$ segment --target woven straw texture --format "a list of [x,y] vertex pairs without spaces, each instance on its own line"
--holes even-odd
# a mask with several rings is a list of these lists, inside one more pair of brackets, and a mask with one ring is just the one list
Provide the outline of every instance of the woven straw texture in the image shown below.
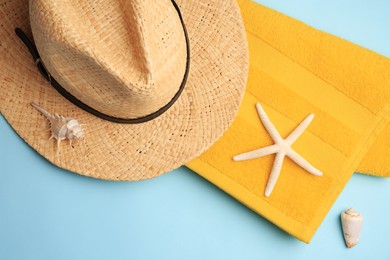
[[[27,0],[0,0],[0,110],[8,122],[29,145],[55,165],[86,176],[110,180],[140,180],[155,177],[180,166],[199,155],[215,142],[232,122],[237,112],[246,84],[248,65],[248,53],[245,32],[237,4],[234,0],[205,1],[187,0],[176,1],[180,8],[189,35],[191,50],[191,67],[187,84],[180,98],[170,109],[157,119],[139,125],[124,125],[104,121],[76,107],[60,95],[39,73],[26,48],[15,35],[14,29],[19,26],[32,38]],[[43,1],[35,1],[31,8],[34,15],[31,19],[43,60],[48,60],[49,71],[55,76],[69,75],[60,82],[71,89],[82,100],[111,114],[129,117],[141,115],[157,109],[175,93],[182,79],[185,56],[182,35],[177,33],[177,28],[182,31],[176,12],[170,5],[166,14],[152,14],[161,11],[161,7],[138,10],[119,1],[78,1],[67,2],[68,8],[57,1],[44,1],[53,5],[51,11],[41,10]],[[43,116],[30,106],[30,102],[35,102],[50,112],[73,117],[84,125],[85,139],[70,146],[67,142],[62,142],[58,151],[54,140],[49,141],[48,123]],[[130,109],[120,110],[120,100],[114,100],[124,94],[114,88],[123,89],[123,85],[134,90],[133,101],[140,103]],[[36,27],[46,17],[53,17],[67,23],[62,27],[54,26]],[[158,34],[159,21],[169,21],[170,26],[160,30],[164,33],[168,33],[166,41],[149,37]],[[90,64],[87,60],[74,60],[82,55],[98,60],[99,68],[90,66],[83,72],[83,65]],[[98,87],[90,85],[84,93],[75,82],[84,82],[105,82]],[[141,102],[154,95],[161,97],[146,105]],[[173,64],[165,64],[164,60],[172,56]],[[70,65],[71,61],[78,65],[77,71]],[[161,53],[160,48],[168,48],[168,53]],[[102,67],[106,71],[100,75],[96,74]],[[106,102],[99,102],[100,97],[107,97]],[[68,62],[59,68],[59,61]],[[170,1],[162,1],[166,7]],[[72,71],[64,74],[64,68]],[[53,38],[44,37],[50,33]],[[64,31],[64,27],[74,31]],[[170,41],[178,45],[171,46]],[[168,40],[171,32],[173,38]],[[112,83],[109,87],[103,84]],[[119,12],[118,16],[111,16]],[[176,77],[171,74],[182,75]],[[135,34],[136,38],[130,39]]]
[[[30,20],[35,43],[48,70],[54,78],[74,96],[86,104],[107,115],[122,118],[139,118],[155,112],[169,102],[177,92],[182,81],[185,72],[187,55],[185,38],[182,25],[171,0],[157,0],[109,1],[105,0],[95,1],[67,1],[58,1],[36,0],[30,2]],[[157,12],[153,10],[166,10],[163,12]]]

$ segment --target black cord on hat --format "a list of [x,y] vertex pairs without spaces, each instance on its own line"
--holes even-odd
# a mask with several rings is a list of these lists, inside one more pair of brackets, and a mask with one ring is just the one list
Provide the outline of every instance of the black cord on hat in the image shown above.
[[15,31],[16,34],[22,41],[26,46],[31,54],[36,64],[39,71],[46,80],[63,96],[75,105],[84,110],[102,119],[113,122],[117,123],[128,124],[137,124],[146,122],[154,119],[158,117],[168,110],[178,99],[183,91],[187,81],[190,67],[190,46],[188,34],[185,25],[179,8],[176,3],[172,0],[174,6],[178,13],[183,29],[186,41],[186,47],[187,55],[186,68],[183,80],[178,91],[175,95],[171,100],[171,101],[157,111],[144,117],[127,119],[129,118],[119,118],[110,116],[100,112],[89,106],[78,99],[61,86],[51,75],[45,66],[41,59],[37,49],[35,45],[20,28],[16,28]]

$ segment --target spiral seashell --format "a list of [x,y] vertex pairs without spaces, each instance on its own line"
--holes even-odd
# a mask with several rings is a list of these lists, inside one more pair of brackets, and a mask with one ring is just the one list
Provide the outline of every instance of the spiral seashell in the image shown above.
[[345,242],[348,248],[350,248],[354,246],[358,243],[363,221],[363,218],[359,212],[352,208],[351,208],[341,214],[341,220],[342,226]]
[[57,114],[53,115],[34,103],[31,103],[32,106],[40,112],[50,121],[50,125],[51,135],[49,139],[50,140],[54,138],[57,142],[57,150],[61,141],[65,140],[69,140],[70,144],[74,140],[80,140],[84,138],[84,132],[80,123],[75,119],[71,117],[64,117]]

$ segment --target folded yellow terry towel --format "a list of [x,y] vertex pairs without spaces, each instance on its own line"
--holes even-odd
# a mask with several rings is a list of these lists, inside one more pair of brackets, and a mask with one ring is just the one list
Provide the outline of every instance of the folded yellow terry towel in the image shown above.
[[[390,124],[388,124],[384,132],[379,136],[361,162],[356,171],[360,173],[368,174],[370,175],[386,177],[390,177]],[[382,85],[387,87],[389,91],[390,89],[389,83],[390,78],[387,78],[387,83]]]
[[[247,31],[250,53],[250,69],[246,93],[238,115],[233,124],[215,145],[198,158],[186,165],[215,184],[252,209],[302,241],[309,242],[318,227],[355,170],[372,173],[386,173],[388,164],[379,155],[389,149],[389,141],[384,134],[386,126],[390,124],[390,60],[339,38],[314,29],[298,21],[263,6],[247,0],[239,0]],[[292,146],[295,151],[323,173],[321,177],[310,174],[287,157],[284,160],[280,175],[270,196],[266,197],[264,193],[276,155],[270,155],[242,162],[236,162],[231,159],[236,155],[274,144],[273,140],[260,119],[255,106],[259,102],[282,138],[286,137],[311,113],[315,114],[314,120]],[[382,160],[382,165],[376,168],[376,160]],[[360,164],[371,147],[373,147],[361,165]]]

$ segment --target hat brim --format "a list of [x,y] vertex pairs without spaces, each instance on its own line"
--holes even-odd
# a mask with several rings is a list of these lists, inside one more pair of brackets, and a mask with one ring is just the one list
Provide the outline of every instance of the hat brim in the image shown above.
[[[237,113],[245,88],[248,70],[248,50],[244,26],[240,14],[239,8],[235,0],[204,1],[192,0],[175,0],[179,6],[189,34],[191,51],[191,66],[188,81],[180,98],[170,109],[158,118],[146,123],[131,125],[118,124],[102,120],[78,108],[60,95],[39,73],[28,51],[13,32],[16,27],[20,27],[31,36],[28,12],[28,0],[7,0],[0,3],[0,23],[1,27],[0,38],[0,111],[18,134],[34,149],[52,163],[64,169],[86,176],[109,180],[139,180],[153,178],[178,167],[198,156],[214,143],[230,125]],[[55,141],[49,139],[50,135],[48,122],[44,117],[30,106],[30,102],[35,102],[50,112],[65,116],[72,116],[85,126],[85,139],[71,144],[62,141],[58,150]]]

